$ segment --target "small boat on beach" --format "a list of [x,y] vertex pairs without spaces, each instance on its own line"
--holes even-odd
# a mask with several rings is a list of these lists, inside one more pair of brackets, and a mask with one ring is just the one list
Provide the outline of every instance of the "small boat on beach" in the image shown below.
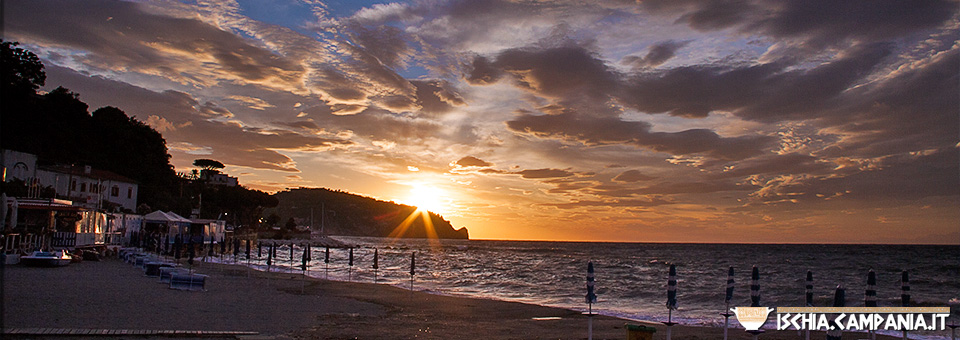
[[73,258],[69,253],[63,250],[57,250],[55,251],[35,251],[29,255],[20,257],[21,263],[27,266],[44,267],[57,267],[69,265]]

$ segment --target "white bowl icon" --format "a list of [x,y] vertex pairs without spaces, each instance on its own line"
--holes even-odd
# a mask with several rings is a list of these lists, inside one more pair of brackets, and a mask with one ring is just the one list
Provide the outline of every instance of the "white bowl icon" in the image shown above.
[[735,313],[740,324],[747,330],[758,330],[767,320],[769,313],[775,310],[774,308],[764,307],[737,307],[729,309]]

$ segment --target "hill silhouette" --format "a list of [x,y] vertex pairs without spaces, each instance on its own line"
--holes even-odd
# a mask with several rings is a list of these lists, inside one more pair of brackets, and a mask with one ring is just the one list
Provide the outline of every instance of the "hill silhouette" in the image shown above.
[[[424,219],[416,207],[376,199],[340,191],[323,188],[296,188],[279,192],[273,195],[278,201],[278,205],[266,213],[276,213],[282,222],[292,218],[302,225],[311,225],[311,212],[313,216],[312,228],[318,231],[322,227],[325,234],[331,235],[386,237],[391,236],[409,238],[426,238],[429,234],[424,225]],[[452,239],[468,239],[468,232],[466,228],[454,229],[450,222],[435,213],[428,213],[437,237]],[[398,227],[413,214],[417,214],[406,230]]]

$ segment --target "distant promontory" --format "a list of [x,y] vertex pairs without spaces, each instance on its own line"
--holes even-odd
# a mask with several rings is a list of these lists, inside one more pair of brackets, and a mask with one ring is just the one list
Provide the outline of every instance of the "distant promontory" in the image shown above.
[[[315,231],[321,231],[327,235],[416,238],[432,237],[424,222],[424,215],[415,207],[339,191],[322,188],[296,188],[279,192],[273,195],[279,202],[277,207],[264,212],[268,214],[276,214],[280,221],[288,221],[292,219],[299,225],[309,225]],[[429,212],[429,217],[437,237],[443,239],[468,239],[468,232],[466,228],[454,229],[450,222],[435,213]],[[404,220],[409,220],[409,225],[404,228]]]

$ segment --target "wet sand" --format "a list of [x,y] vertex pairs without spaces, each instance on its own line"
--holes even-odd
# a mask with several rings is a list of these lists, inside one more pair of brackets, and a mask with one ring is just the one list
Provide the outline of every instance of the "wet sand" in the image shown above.
[[[258,332],[259,338],[346,339],[587,339],[587,318],[577,311],[511,302],[435,295],[386,285],[340,282],[312,279],[303,280],[301,275],[286,273],[266,273],[239,266],[204,263],[193,266],[197,273],[209,275],[205,291],[182,291],[170,289],[156,278],[146,277],[141,269],[116,259],[106,259],[99,262],[83,262],[60,268],[34,268],[17,265],[7,266],[3,278],[3,327],[7,330],[18,328],[232,331]],[[599,316],[593,320],[594,339],[626,339],[625,323],[638,324],[642,322]],[[722,339],[722,328],[674,326],[673,340]],[[759,338],[765,340],[803,339],[796,331],[768,331]],[[752,339],[741,329],[730,329],[730,339]],[[653,339],[665,339],[665,326],[658,324],[644,324],[658,328]],[[861,333],[847,333],[843,339],[866,339],[868,335]],[[815,332],[810,339],[824,339],[823,333]],[[45,338],[20,334],[19,338]],[[95,338],[113,338],[117,336],[100,336]],[[144,337],[123,336],[132,339]]]

